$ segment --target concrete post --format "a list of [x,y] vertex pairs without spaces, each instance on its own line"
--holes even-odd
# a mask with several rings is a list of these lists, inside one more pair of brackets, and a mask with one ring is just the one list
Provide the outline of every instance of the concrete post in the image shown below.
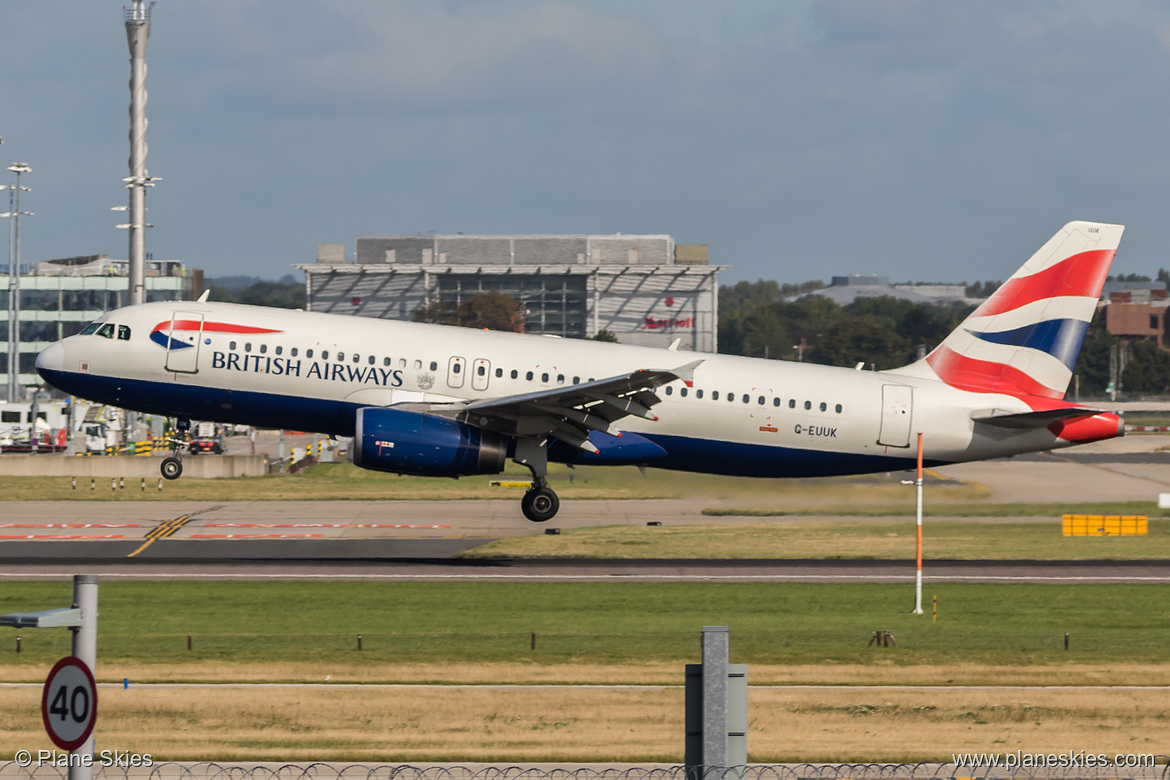
[[[81,625],[73,629],[72,654],[85,663],[96,678],[98,606],[98,577],[94,575],[74,575],[74,596],[73,607],[81,610]],[[94,737],[92,733],[86,743],[70,754],[74,756],[90,756],[89,766],[82,766],[80,761],[71,760],[68,772],[68,780],[92,780],[93,775],[92,760],[94,753]]]
[[703,765],[705,771],[712,767],[727,767],[727,750],[727,668],[729,664],[729,630],[727,626],[703,626],[702,633],[703,696]]

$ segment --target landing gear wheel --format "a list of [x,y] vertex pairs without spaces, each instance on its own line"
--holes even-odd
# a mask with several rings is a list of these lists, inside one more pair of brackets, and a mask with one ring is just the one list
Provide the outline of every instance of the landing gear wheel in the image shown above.
[[181,461],[175,457],[165,457],[160,465],[160,471],[162,476],[169,480],[177,479],[182,474],[183,468]]
[[534,487],[527,492],[522,499],[521,507],[524,514],[531,522],[544,522],[555,516],[559,509],[559,499],[554,491],[546,487]]

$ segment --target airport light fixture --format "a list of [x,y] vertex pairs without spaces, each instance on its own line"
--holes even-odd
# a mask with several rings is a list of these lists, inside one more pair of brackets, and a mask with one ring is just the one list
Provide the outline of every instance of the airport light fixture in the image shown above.
[[8,302],[7,384],[6,400],[11,404],[19,400],[19,350],[20,346],[19,325],[20,260],[20,237],[19,224],[20,216],[33,216],[33,211],[22,212],[20,208],[20,193],[30,191],[29,187],[20,184],[20,178],[23,173],[30,173],[32,169],[27,163],[16,162],[6,168],[16,174],[16,183],[12,185],[0,185],[0,189],[7,189],[9,193],[9,211],[0,213],[2,217],[10,218],[9,229]]

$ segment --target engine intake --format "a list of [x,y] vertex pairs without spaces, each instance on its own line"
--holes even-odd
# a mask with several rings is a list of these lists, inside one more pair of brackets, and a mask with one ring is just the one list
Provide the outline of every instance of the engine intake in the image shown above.
[[367,407],[357,411],[353,461],[359,467],[375,470],[422,476],[454,476],[501,473],[507,460],[508,439],[492,432],[482,430],[444,417],[384,407]]

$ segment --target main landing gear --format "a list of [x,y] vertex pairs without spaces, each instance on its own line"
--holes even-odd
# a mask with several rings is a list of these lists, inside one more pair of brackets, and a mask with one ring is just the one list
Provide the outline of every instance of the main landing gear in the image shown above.
[[526,518],[533,522],[546,522],[555,516],[559,509],[559,499],[554,491],[547,485],[547,455],[546,442],[531,438],[517,439],[513,461],[527,467],[532,472],[532,485],[521,500],[521,509]]
[[532,487],[526,492],[521,501],[521,509],[525,516],[532,522],[544,522],[555,516],[559,509],[559,499],[555,492],[548,487],[544,478],[535,478]]
[[160,465],[160,472],[163,478],[173,481],[181,476],[183,467],[179,454],[186,444],[191,426],[190,418],[178,418],[174,427],[178,434],[170,436],[169,443],[172,449],[172,455],[163,459]]

